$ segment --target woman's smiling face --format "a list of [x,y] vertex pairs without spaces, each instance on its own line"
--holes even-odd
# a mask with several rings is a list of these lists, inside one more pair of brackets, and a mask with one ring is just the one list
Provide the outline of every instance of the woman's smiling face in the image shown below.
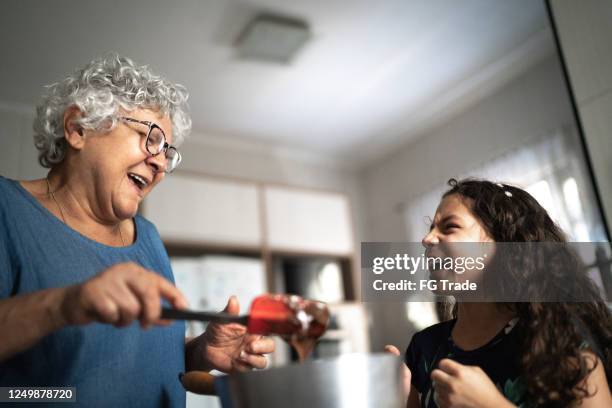
[[[94,209],[100,219],[109,220],[120,220],[132,218],[136,215],[140,203],[149,192],[163,179],[166,159],[163,153],[152,157],[146,150],[145,145],[148,128],[145,124],[123,121],[117,121],[116,127],[109,131],[85,131],[78,154],[77,165],[87,178],[90,184],[87,188],[90,202],[94,202]],[[143,121],[154,122],[164,131],[167,143],[172,143],[172,125],[169,117],[147,109],[138,109],[120,115]]]

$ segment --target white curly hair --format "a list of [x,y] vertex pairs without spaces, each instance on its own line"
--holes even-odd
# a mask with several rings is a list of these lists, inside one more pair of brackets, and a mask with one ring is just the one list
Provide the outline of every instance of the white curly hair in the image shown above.
[[164,78],[151,72],[148,66],[138,66],[130,59],[114,54],[106,56],[92,61],[62,81],[46,86],[47,90],[37,107],[37,114],[33,124],[35,145],[39,152],[39,162],[43,167],[51,168],[62,162],[66,154],[67,144],[64,136],[63,121],[65,111],[70,107],[75,106],[84,114],[77,123],[85,129],[110,130],[116,125],[119,109],[130,111],[143,108],[156,110],[169,117],[172,123],[174,139],[172,144],[179,145],[187,137],[191,129],[191,120],[187,103],[188,93],[182,85],[171,83]]

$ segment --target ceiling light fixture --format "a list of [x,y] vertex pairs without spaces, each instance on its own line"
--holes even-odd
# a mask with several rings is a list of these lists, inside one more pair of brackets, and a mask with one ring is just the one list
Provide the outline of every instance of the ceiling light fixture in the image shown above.
[[236,46],[238,54],[241,58],[262,60],[285,64],[290,62],[302,46],[306,43],[310,36],[309,26],[305,21],[297,19],[267,14],[260,14],[254,19],[250,21],[241,33],[236,42]]

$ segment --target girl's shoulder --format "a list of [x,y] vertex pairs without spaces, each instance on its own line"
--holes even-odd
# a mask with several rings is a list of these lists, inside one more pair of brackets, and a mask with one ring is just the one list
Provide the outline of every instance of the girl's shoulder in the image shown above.
[[428,327],[414,334],[411,339],[407,351],[406,350],[407,356],[411,355],[415,356],[419,354],[425,354],[429,355],[433,353],[436,354],[439,352],[441,347],[447,348],[451,334],[452,329],[455,323],[456,319],[449,320],[441,322]]

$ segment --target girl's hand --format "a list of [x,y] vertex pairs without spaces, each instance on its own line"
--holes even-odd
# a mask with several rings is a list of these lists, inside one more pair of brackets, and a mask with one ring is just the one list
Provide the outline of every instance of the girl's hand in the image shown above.
[[498,408],[515,407],[501,393],[490,379],[479,366],[466,366],[449,359],[442,359],[437,368],[432,371],[431,376],[434,392],[434,400],[440,408],[466,408],[493,407]]

